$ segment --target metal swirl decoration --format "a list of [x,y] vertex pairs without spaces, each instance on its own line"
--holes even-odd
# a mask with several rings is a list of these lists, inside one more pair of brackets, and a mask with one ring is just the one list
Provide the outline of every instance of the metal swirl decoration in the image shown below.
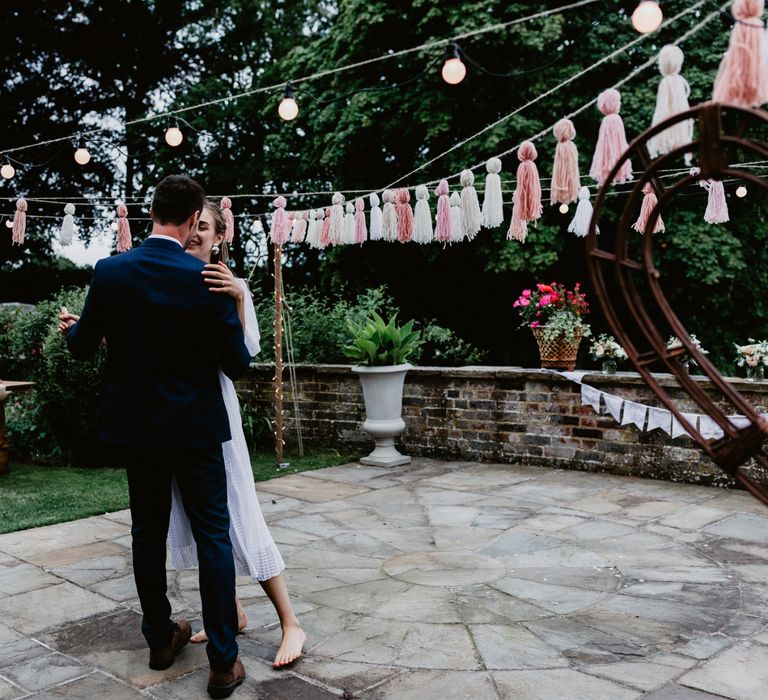
[[[606,180],[597,197],[587,240],[588,265],[595,291],[609,325],[636,369],[664,406],[668,408],[701,449],[725,472],[762,502],[768,506],[768,489],[755,474],[768,472],[768,459],[763,450],[768,434],[768,424],[748,399],[729,382],[696,346],[665,295],[660,272],[654,263],[653,248],[664,236],[651,234],[662,210],[669,210],[671,199],[700,180],[736,178],[753,185],[756,191],[768,190],[768,182],[742,166],[750,155],[768,160],[768,144],[763,140],[768,132],[768,114],[764,111],[708,102],[674,116],[647,130],[631,143]],[[596,229],[614,178],[627,159],[637,159],[645,170],[630,192],[614,233],[601,222],[601,235],[596,235]],[[672,374],[681,388],[722,430],[722,438],[707,439],[684,416],[658,376],[650,371],[654,367],[664,369]],[[652,161],[645,146],[649,139],[665,129],[688,118],[698,122],[698,138]],[[649,216],[643,235],[633,231],[630,226],[637,215],[646,182],[651,184],[659,200]],[[697,154],[700,174],[684,174],[672,184],[662,182],[662,171],[677,167],[687,153]],[[689,375],[681,360],[686,355],[693,359],[712,383],[706,392],[700,382]],[[681,346],[669,350],[666,339],[670,336],[680,338]],[[728,419],[735,413],[745,417],[738,426]]]

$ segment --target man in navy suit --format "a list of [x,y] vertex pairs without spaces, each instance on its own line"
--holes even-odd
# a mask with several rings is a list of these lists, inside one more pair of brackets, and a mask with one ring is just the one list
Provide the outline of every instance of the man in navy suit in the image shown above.
[[211,667],[208,690],[213,697],[228,697],[246,676],[238,656],[234,566],[230,539],[225,470],[221,447],[231,436],[218,376],[219,369],[234,380],[243,374],[250,362],[234,300],[229,295],[211,294],[202,279],[203,262],[183,251],[194,235],[204,204],[204,192],[198,183],[185,176],[168,176],[156,187],[151,209],[152,233],[139,248],[98,262],[80,319],[62,309],[60,326],[73,358],[89,359],[104,340],[108,350],[103,392],[97,416],[99,438],[116,448],[114,452],[127,471],[131,505],[134,576],[143,612],[142,630],[150,648],[150,668],[161,669],[171,666],[177,652],[189,641],[191,630],[188,620],[172,621],[166,581],[166,542],[170,516],[172,478],[177,481],[197,545],[204,626],[209,639],[207,651]]

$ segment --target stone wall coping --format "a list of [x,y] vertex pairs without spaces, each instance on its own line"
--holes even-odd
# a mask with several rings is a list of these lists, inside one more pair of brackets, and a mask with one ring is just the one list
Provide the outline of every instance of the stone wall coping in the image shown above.
[[[486,379],[492,378],[505,379],[522,379],[558,383],[571,383],[568,379],[552,371],[535,368],[500,366],[471,366],[455,367],[415,366],[409,371],[410,375],[417,375],[421,377],[448,377]],[[619,372],[609,375],[596,371],[588,372],[584,376],[582,381],[590,385],[631,386],[645,386],[645,382],[637,372]],[[352,377],[351,369],[352,365],[342,364],[297,364],[295,368],[297,372],[310,371],[319,375],[336,375],[349,373]],[[743,378],[735,377],[726,377],[727,381],[740,390],[755,393],[768,393],[768,382],[750,382]],[[662,387],[679,387],[677,380],[670,373],[654,373]],[[705,388],[714,388],[713,384],[707,377],[693,375],[693,379]],[[250,366],[255,370],[273,371],[274,363],[254,363]]]

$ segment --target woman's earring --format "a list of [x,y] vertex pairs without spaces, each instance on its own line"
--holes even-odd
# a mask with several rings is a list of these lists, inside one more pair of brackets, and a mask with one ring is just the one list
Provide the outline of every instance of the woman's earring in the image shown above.
[[218,245],[214,244],[211,250],[214,255],[218,255],[220,251],[220,247]]

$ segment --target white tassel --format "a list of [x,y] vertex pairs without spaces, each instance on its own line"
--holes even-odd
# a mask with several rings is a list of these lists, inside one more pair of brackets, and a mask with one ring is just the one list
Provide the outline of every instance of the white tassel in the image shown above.
[[74,220],[75,206],[71,203],[67,203],[64,208],[65,214],[62,223],[59,240],[60,245],[64,247],[69,246],[73,240],[74,230]]
[[429,197],[429,192],[426,186],[420,185],[416,187],[415,193],[417,200],[414,216],[413,242],[425,244],[432,242],[434,237],[431,213],[428,201]]
[[[680,74],[684,59],[683,51],[677,45],[666,45],[661,49],[658,60],[660,72],[663,76],[658,88],[656,108],[652,120],[654,126],[672,116],[688,110],[689,106],[690,85]],[[693,138],[693,120],[685,120],[670,127],[648,140],[648,151],[652,158],[668,153],[677,148],[689,144]]]
[[474,187],[474,173],[470,170],[463,170],[460,176],[460,182],[462,186],[461,196],[462,218],[464,233],[465,237],[471,240],[480,231],[482,218],[482,214],[476,190]]
[[382,197],[384,202],[383,207],[383,239],[387,241],[396,241],[398,238],[398,223],[396,207],[394,203],[396,194],[394,190],[384,190]]
[[503,214],[503,200],[500,175],[502,164],[500,159],[495,157],[488,160],[486,164],[486,169],[488,173],[486,177],[484,198],[482,208],[482,226],[485,228],[495,228],[501,225],[504,219]]
[[345,199],[343,195],[339,193],[335,193],[332,198],[332,204],[330,218],[330,224],[329,235],[331,244],[338,244],[342,242],[342,230],[344,215],[344,208],[343,206]]
[[376,193],[372,193],[369,197],[371,207],[370,216],[370,227],[369,225],[370,240],[382,240],[384,236],[383,233],[383,216],[379,197]]
[[305,239],[306,243],[312,248],[317,248],[317,236],[316,232],[317,228],[316,214],[316,210],[309,210],[309,217]]
[[452,238],[451,242],[462,242],[465,238],[463,225],[462,202],[461,197],[457,191],[450,194],[451,216],[451,232]]
[[342,229],[341,242],[346,245],[350,245],[355,243],[355,231],[354,208],[354,204],[349,201],[346,205],[346,212],[344,216]]
[[[574,217],[567,230],[579,237],[583,237],[588,236],[589,228],[593,213],[593,208],[590,199],[590,191],[586,186],[582,186],[578,196],[579,200]],[[599,228],[596,227],[596,233],[599,234]]]

